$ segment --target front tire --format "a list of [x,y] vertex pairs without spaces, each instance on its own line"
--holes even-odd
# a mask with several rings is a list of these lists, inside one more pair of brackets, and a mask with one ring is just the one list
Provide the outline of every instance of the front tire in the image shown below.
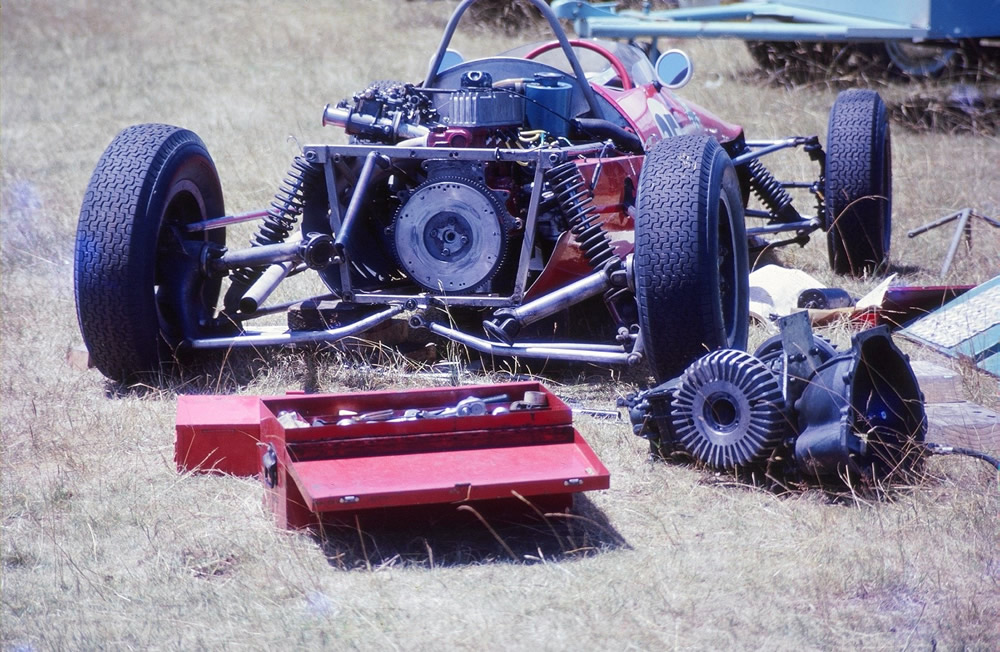
[[79,324],[93,363],[106,377],[125,382],[144,372],[155,372],[171,357],[173,348],[184,339],[207,334],[214,330],[215,311],[222,279],[202,276],[198,254],[205,241],[224,247],[225,230],[189,233],[180,228],[186,224],[225,214],[222,191],[216,168],[202,141],[193,132],[162,124],[140,124],[125,129],[114,138],[99,161],[89,183],[81,210],[75,246],[75,291]]
[[635,223],[635,245],[633,265],[640,331],[649,365],[658,383],[675,377],[694,359],[715,348],[746,348],[749,318],[748,252],[739,182],[731,160],[715,139],[702,135],[677,137],[661,141],[647,153],[639,182]]
[[891,195],[892,191],[891,142],[886,106],[878,94],[869,90],[849,90],[839,93],[831,111],[828,129],[825,180],[825,219],[830,266],[836,273],[860,276],[880,269],[887,263],[891,240]]

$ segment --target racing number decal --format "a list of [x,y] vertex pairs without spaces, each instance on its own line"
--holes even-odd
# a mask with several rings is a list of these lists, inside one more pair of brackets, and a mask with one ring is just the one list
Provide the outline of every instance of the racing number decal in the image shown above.
[[661,103],[652,98],[647,101],[647,106],[654,118],[655,122],[661,133],[664,139],[676,136],[680,130],[680,126],[668,108]]

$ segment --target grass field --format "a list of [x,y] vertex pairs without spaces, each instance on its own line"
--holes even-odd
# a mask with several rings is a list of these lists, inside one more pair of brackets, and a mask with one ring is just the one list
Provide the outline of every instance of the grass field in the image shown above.
[[[72,248],[78,210],[93,166],[115,133],[134,122],[165,122],[190,128],[204,138],[220,170],[229,213],[266,205],[300,144],[336,138],[320,126],[321,109],[379,79],[419,79],[452,2],[233,2],[215,5],[183,0],[168,3],[72,0],[13,0],[2,8],[0,107],[2,166],[0,376],[2,495],[0,639],[4,650],[324,648],[331,649],[825,649],[996,650],[1000,643],[1000,486],[983,463],[957,458],[931,459],[925,480],[877,502],[807,490],[777,496],[692,467],[651,462],[626,425],[580,417],[578,427],[612,471],[612,489],[579,500],[577,516],[523,527],[493,523],[516,560],[479,523],[335,531],[323,540],[274,528],[256,480],[178,475],[172,461],[176,396],[189,390],[268,394],[308,386],[331,392],[442,381],[402,376],[399,362],[375,369],[332,355],[310,360],[286,353],[153,386],[123,387],[65,364],[66,351],[80,342],[72,289]],[[894,238],[892,268],[907,284],[980,283],[1000,272],[1000,234],[979,229],[972,252],[961,251],[946,279],[937,275],[951,231],[907,239],[904,231],[967,205],[993,217],[1000,214],[1000,138],[993,134],[914,133],[894,124]],[[745,126],[751,137],[825,133],[826,115],[841,82],[784,87],[758,74],[740,42],[686,42],[698,69],[684,95]],[[635,387],[630,377],[586,367],[547,381],[560,394],[601,408]],[[782,251],[776,259],[859,293],[879,280],[844,281],[829,274],[822,238],[802,249]],[[509,37],[466,29],[456,44],[468,56],[498,52],[511,45]],[[946,84],[907,85],[867,79],[892,104],[918,93],[948,92]],[[974,399],[996,401],[996,380],[970,374]],[[799,160],[787,159],[783,172],[796,173]],[[484,380],[463,372],[463,383]]]

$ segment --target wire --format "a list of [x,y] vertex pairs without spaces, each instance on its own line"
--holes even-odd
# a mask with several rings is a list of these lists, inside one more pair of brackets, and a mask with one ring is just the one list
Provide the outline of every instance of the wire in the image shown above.
[[983,452],[971,449],[949,446],[931,442],[925,442],[924,446],[931,454],[950,455],[963,455],[982,460],[993,466],[996,470],[1000,471],[1000,459],[991,456]]
[[518,140],[523,143],[529,144],[541,142],[544,143],[547,133],[542,130],[535,130],[531,131],[521,131],[519,134]]
[[961,455],[975,458],[984,461],[992,466],[998,473],[998,486],[1000,486],[1000,459],[976,450],[939,444],[931,442],[925,442],[924,446],[927,451],[932,454],[945,455]]

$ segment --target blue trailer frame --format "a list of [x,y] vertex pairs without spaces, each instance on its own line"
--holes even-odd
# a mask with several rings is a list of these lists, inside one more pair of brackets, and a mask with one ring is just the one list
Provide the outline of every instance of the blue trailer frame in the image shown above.
[[[657,38],[738,38],[763,41],[825,41],[840,42],[933,43],[953,47],[961,41],[1000,38],[1000,0],[839,0],[836,4],[825,0],[784,0],[780,2],[744,2],[715,6],[660,10],[616,10],[613,2],[590,3],[579,0],[555,0],[551,6],[560,18],[573,20],[575,29],[579,36],[632,39],[648,37],[653,39],[653,56]],[[905,72],[932,74],[935,70],[907,70],[901,65]]]
[[616,11],[613,3],[591,3],[580,0],[557,0],[551,5],[559,17],[574,20],[577,33],[584,37],[632,38],[641,36],[662,37],[729,37],[764,40],[782,40],[879,41],[902,39],[918,41],[1000,37],[1000,0],[839,0],[833,10],[827,0],[785,0],[781,2],[743,2],[717,6],[651,11]]

